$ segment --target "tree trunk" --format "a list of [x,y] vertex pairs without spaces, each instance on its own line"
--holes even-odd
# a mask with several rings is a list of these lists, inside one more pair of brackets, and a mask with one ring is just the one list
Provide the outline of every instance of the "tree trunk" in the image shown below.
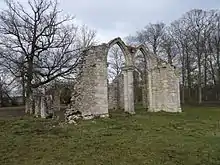
[[220,100],[220,49],[217,45],[217,67],[218,65],[217,74],[217,100]]
[[22,101],[24,106],[25,104],[25,99],[26,101],[25,96],[25,78],[23,74],[22,77],[22,96],[23,100]]
[[30,114],[34,114],[34,109],[33,105],[34,107],[33,100],[33,93],[31,81],[32,81],[32,75],[30,71],[30,75],[29,73],[26,86],[26,93],[25,108],[25,112]]
[[169,47],[167,52],[168,58],[168,62],[171,66],[172,64],[172,60],[171,51]]
[[4,106],[3,105],[3,89],[1,84],[0,86],[0,107]]
[[205,52],[205,62],[204,67],[205,71],[204,80],[204,89],[203,93],[204,97],[203,97],[205,100],[206,102],[208,100],[207,95],[207,52]]
[[199,58],[198,63],[198,67],[199,71],[198,76],[198,103],[201,104],[202,102],[202,88],[201,84],[202,86],[201,80],[202,76],[201,78],[201,61]]
[[182,104],[186,103],[185,102],[185,69],[186,68],[182,67],[182,86],[181,99]]
[[183,105],[185,102],[185,53],[183,49],[182,56],[182,86],[181,97],[181,101]]
[[25,113],[30,113],[30,104],[31,106],[30,101],[30,89],[29,85],[26,86],[26,90],[25,93],[26,91],[25,104]]
[[192,99],[191,94],[192,93],[191,90],[192,87],[191,82],[192,82],[191,79],[191,74],[190,76],[191,71],[190,66],[189,53],[187,49],[186,50],[186,66],[187,78],[187,82],[188,96],[187,96],[189,101],[190,100]]
[[34,114],[34,103],[33,100],[34,102],[33,97],[33,93],[31,88],[29,87],[27,87],[26,94],[25,109],[25,113]]
[[40,110],[41,108],[41,118],[46,118],[47,116],[46,103],[45,90],[43,87],[43,92],[41,93],[43,93],[41,97],[41,103],[40,108],[41,106]]
[[25,110],[26,113],[34,114],[34,110],[33,97],[32,82],[33,78],[33,57],[35,56],[33,56],[29,59],[28,60],[27,76],[26,89],[26,95]]

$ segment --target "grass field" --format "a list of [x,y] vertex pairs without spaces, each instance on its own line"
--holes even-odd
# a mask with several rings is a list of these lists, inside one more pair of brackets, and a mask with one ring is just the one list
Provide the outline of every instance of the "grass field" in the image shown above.
[[0,165],[140,165],[144,164],[155,165],[220,165],[220,108],[210,107],[185,107],[183,113],[179,114],[157,113],[149,113],[145,112],[139,108],[136,116],[129,116],[122,113],[113,113],[110,119],[99,119],[91,121],[86,121],[80,122],[77,126],[69,125],[63,125],[56,121],[35,119],[27,117],[21,118],[10,118],[0,119]]

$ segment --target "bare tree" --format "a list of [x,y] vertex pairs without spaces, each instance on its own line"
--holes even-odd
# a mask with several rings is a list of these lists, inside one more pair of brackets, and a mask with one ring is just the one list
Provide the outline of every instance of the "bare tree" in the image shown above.
[[178,50],[178,56],[181,63],[182,71],[182,86],[181,84],[182,90],[181,89],[182,98],[182,103],[186,102],[185,101],[185,89],[186,85],[188,90],[189,88],[188,94],[188,98],[191,98],[191,94],[190,96],[191,91],[190,90],[192,86],[192,80],[191,76],[192,70],[192,65],[195,60],[191,57],[191,49],[190,36],[188,32],[188,29],[182,19],[179,19],[171,23],[169,30],[170,30],[171,36]]
[[111,71],[110,72],[111,75],[112,73],[111,77],[116,77],[121,73],[121,69],[124,65],[124,56],[122,52],[118,46],[113,46],[110,50],[108,58],[108,67],[109,67]]
[[183,20],[187,25],[188,26],[194,53],[195,53],[197,59],[198,73],[198,80],[197,78],[198,84],[198,103],[202,103],[202,62],[204,54],[204,44],[206,41],[210,32],[210,25],[212,21],[212,19],[208,12],[201,10],[193,10],[188,12],[183,16]]
[[[220,64],[220,11],[218,10],[214,11],[211,11],[214,16],[212,23],[212,29],[208,43],[209,51],[211,53],[212,57],[209,58],[209,61],[211,69],[212,75],[214,82],[214,83],[217,88],[217,99],[220,99]],[[214,69],[215,68],[217,69]]]
[[156,24],[150,24],[145,27],[142,31],[137,32],[136,40],[140,43],[144,44],[149,45],[150,49],[151,47],[154,54],[158,54],[160,46],[160,45],[162,41],[161,37],[163,36],[165,24],[163,23],[158,23]]
[[161,38],[162,42],[161,40],[161,45],[160,45],[163,52],[166,54],[168,63],[172,65],[173,65],[173,60],[178,53],[178,50],[176,45],[175,42],[174,38],[172,36],[171,31],[169,27],[165,27],[167,28],[164,28],[164,32]]
[[[6,0],[7,9],[0,13],[0,45],[3,51],[1,55],[2,65],[11,71],[17,77],[21,77],[21,69],[24,76],[25,74],[26,104],[26,112],[33,113],[31,106],[32,104],[32,96],[33,88],[37,88],[61,76],[66,76],[70,74],[74,74],[77,72],[77,68],[82,60],[83,56],[81,53],[81,49],[92,43],[95,35],[90,36],[83,40],[84,44],[82,48],[77,37],[77,27],[71,23],[72,18],[68,16],[63,16],[58,8],[57,1],[47,0],[29,0],[28,4],[30,11],[18,2]],[[89,41],[85,44],[85,39]]]
[[91,29],[88,29],[90,28],[86,25],[82,25],[81,27],[78,27],[77,34],[78,47],[80,47],[84,48],[88,47],[92,45],[95,45],[97,43],[95,39],[96,37],[96,31]]

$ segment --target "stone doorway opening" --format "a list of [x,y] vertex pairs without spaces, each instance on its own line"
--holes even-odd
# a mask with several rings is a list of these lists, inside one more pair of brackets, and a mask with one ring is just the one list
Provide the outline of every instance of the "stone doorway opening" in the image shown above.
[[122,68],[125,67],[125,58],[123,52],[120,47],[116,44],[109,49],[107,56],[107,70],[108,76],[107,80],[108,92],[108,107],[109,111],[122,111],[124,108],[124,82],[123,84],[124,78],[122,72]]

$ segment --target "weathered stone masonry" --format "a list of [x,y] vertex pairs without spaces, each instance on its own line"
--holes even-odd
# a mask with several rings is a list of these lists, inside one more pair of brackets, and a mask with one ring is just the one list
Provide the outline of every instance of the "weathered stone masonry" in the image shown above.
[[152,69],[149,73],[150,78],[149,89],[149,93],[151,97],[149,99],[149,111],[154,112],[162,111],[169,112],[181,112],[180,102],[179,87],[179,79],[175,72],[174,68],[167,64],[165,66],[161,66],[153,68]]
[[82,69],[82,73],[79,78],[78,83],[75,87],[77,94],[75,93],[72,99],[72,105],[69,111],[79,111],[82,113],[82,117],[88,119],[96,116],[103,117],[108,117],[108,109],[115,106],[115,100],[110,100],[108,98],[114,99],[114,92],[108,94],[107,73],[107,55],[109,50],[113,45],[117,44],[121,49],[125,57],[126,66],[122,69],[123,78],[120,79],[124,82],[119,86],[123,85],[123,95],[120,96],[124,97],[123,101],[119,101],[124,105],[124,111],[131,114],[135,114],[134,107],[134,78],[133,74],[134,70],[134,61],[133,57],[138,50],[142,52],[144,57],[147,62],[147,66],[145,70],[144,75],[145,83],[141,85],[144,88],[143,93],[143,104],[147,107],[148,111],[155,112],[159,111],[174,112],[181,112],[180,104],[179,87],[179,79],[174,68],[168,64],[161,62],[162,60],[158,59],[151,53],[142,45],[138,47],[127,46],[120,38],[116,38],[108,43],[92,47],[84,52],[85,54],[85,58]]
[[124,107],[124,83],[123,74],[121,73],[111,82],[113,83],[108,84],[108,108],[111,109],[115,110],[116,109],[123,109]]

